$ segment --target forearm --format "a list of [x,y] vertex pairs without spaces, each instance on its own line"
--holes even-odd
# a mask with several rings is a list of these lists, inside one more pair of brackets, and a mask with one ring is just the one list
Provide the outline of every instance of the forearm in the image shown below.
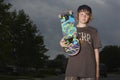
[[95,49],[95,53],[96,65],[96,77],[99,78],[99,50],[97,49]]

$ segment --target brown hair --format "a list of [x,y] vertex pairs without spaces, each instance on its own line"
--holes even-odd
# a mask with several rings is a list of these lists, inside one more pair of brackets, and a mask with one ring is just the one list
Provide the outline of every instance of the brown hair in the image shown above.
[[90,7],[87,5],[82,5],[78,7],[77,12],[76,19],[79,20],[79,12],[84,11],[82,12],[87,12],[85,13],[89,15],[89,19],[87,23],[89,23],[89,20],[90,22],[93,18],[92,14],[92,10],[91,7]]

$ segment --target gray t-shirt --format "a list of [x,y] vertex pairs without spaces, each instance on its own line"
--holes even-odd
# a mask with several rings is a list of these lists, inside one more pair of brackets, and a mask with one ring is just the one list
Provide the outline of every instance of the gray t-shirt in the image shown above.
[[89,78],[95,77],[96,68],[96,64],[95,57],[94,49],[97,49],[101,47],[101,42],[98,34],[96,29],[92,27],[88,26],[90,27],[80,28],[76,29],[78,30],[78,39],[80,40],[81,48],[80,53],[74,56],[70,56],[68,62],[66,72],[66,76],[70,76],[85,77],[91,77]]

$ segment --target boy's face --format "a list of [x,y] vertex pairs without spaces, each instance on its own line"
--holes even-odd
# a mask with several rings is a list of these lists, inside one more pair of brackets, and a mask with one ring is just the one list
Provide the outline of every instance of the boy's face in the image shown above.
[[78,14],[78,18],[79,22],[83,24],[87,24],[89,22],[90,16],[88,11],[81,10]]

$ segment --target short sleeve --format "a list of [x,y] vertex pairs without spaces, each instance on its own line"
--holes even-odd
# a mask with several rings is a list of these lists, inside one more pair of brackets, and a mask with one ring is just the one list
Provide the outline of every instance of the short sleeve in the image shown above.
[[102,47],[102,46],[101,42],[100,37],[97,30],[96,30],[93,35],[93,45],[94,49],[98,49]]

